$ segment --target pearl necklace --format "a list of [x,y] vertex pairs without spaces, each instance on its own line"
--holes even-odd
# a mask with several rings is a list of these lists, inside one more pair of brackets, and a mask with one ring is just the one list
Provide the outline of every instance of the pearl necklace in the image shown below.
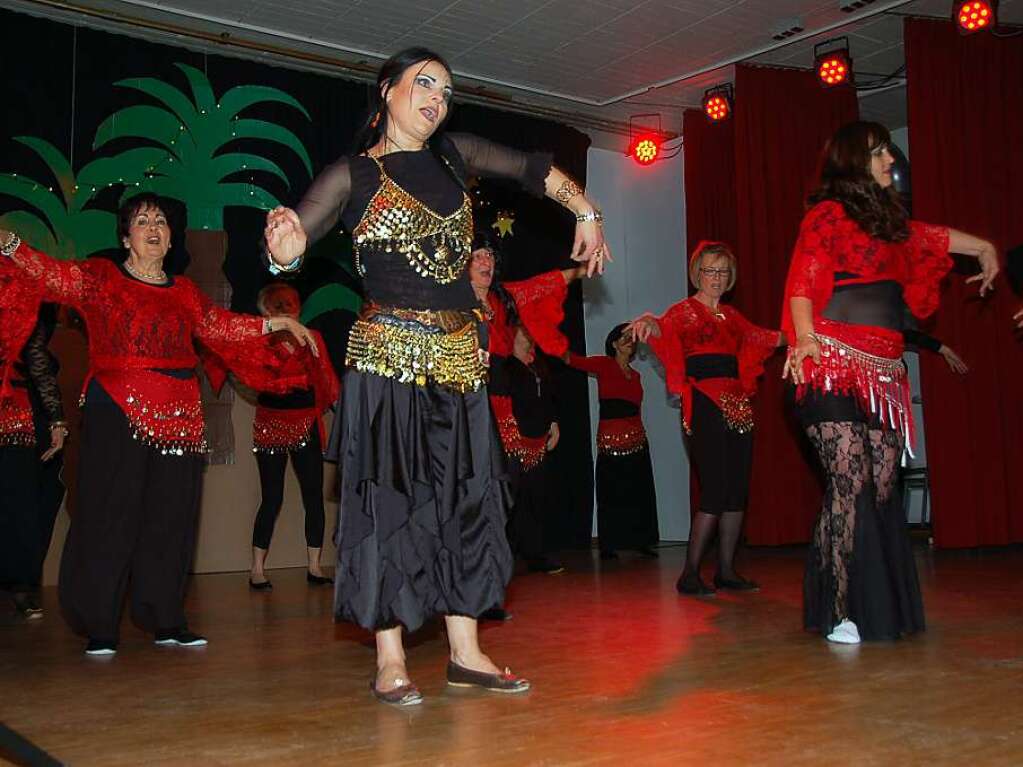
[[150,273],[144,272],[131,265],[130,261],[127,258],[123,263],[124,267],[132,276],[143,281],[156,282],[167,282],[167,277],[166,272],[162,269],[155,273]]

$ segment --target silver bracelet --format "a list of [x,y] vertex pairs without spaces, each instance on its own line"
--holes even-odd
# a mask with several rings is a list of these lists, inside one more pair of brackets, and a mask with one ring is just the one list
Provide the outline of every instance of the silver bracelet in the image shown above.
[[596,208],[591,211],[586,213],[576,214],[575,218],[577,222],[587,222],[591,221],[599,223],[602,223],[604,219],[602,212]]
[[268,250],[267,255],[269,271],[273,276],[282,273],[288,273],[297,271],[300,267],[304,258],[304,254],[299,256],[286,266],[275,263]]
[[17,249],[21,243],[20,237],[12,232],[12,237],[7,243],[0,247],[0,252],[5,256],[11,256]]

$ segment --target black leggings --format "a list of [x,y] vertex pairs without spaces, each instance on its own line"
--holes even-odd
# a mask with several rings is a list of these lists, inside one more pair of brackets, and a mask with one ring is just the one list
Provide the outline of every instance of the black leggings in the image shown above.
[[274,527],[283,502],[285,474],[289,456],[300,487],[305,513],[305,534],[307,547],[321,549],[324,535],[325,517],[322,488],[323,484],[323,463],[318,427],[313,423],[306,445],[294,451],[275,453],[256,452],[261,486],[261,503],[256,516],[253,530],[252,545],[262,549],[269,549]]

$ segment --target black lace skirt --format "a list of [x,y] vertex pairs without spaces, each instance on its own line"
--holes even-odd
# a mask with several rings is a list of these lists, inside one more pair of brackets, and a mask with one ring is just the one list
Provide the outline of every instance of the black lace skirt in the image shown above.
[[340,492],[335,599],[335,616],[372,630],[402,625],[412,632],[434,615],[462,615],[474,617],[502,601],[514,565],[505,532],[508,504],[508,475],[485,389],[462,395],[432,384],[420,387],[349,369],[345,372],[339,413],[330,442],[339,460]]
[[827,635],[843,617],[854,621],[863,640],[889,640],[925,629],[924,609],[911,542],[906,527],[898,479],[902,447],[901,436],[862,411],[854,397],[831,394],[810,398],[796,404],[797,415],[803,424],[820,459],[826,479],[825,497],[812,534],[804,577],[804,628]]
[[638,452],[622,455],[599,453],[596,461],[595,482],[597,505],[599,543],[602,550],[634,549],[655,546],[659,540],[656,498],[649,447],[645,447]]

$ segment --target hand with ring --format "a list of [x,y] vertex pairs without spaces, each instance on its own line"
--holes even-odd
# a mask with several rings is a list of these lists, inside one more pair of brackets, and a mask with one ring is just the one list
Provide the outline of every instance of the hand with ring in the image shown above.
[[790,348],[782,373],[782,379],[789,378],[797,385],[806,384],[806,376],[803,362],[808,358],[812,359],[815,364],[819,364],[821,352],[819,343],[814,335],[806,334],[799,337],[796,344]]

